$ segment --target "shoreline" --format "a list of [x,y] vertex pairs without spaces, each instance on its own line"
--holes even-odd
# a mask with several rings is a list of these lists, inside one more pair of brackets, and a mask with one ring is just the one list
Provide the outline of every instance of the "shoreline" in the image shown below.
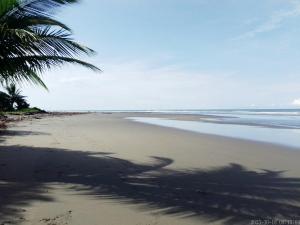
[[[19,122],[26,121],[31,121],[44,119],[56,117],[65,117],[83,115],[89,115],[87,114],[95,115],[114,116],[137,123],[141,123],[145,126],[150,126],[158,127],[164,129],[177,130],[185,132],[197,134],[209,137],[210,136],[220,139],[228,139],[233,141],[250,142],[258,144],[267,145],[282,148],[289,151],[299,151],[300,148],[295,146],[282,144],[250,139],[247,138],[235,137],[218,134],[195,131],[182,128],[178,128],[174,127],[148,123],[147,122],[135,121],[131,119],[135,117],[148,118],[154,118],[172,120],[185,121],[204,122],[202,123],[222,124],[235,125],[265,128],[284,129],[272,126],[258,126],[251,124],[245,124],[227,123],[206,121],[205,119],[212,118],[225,118],[222,116],[191,114],[173,114],[140,112],[99,112],[89,111],[85,112],[71,111],[48,111],[44,113],[39,113],[24,115],[8,115],[6,119],[0,119],[0,122],[5,122],[7,126],[0,128],[0,132],[4,132],[7,128],[16,126]],[[157,117],[153,117],[154,114]]]
[[220,123],[210,123],[201,121],[189,120],[177,119],[173,118],[171,119],[163,117],[151,117],[139,116],[137,117],[127,117],[127,119],[137,122],[178,129],[200,133],[220,136],[234,138],[238,139],[255,141],[269,143],[277,145],[281,145],[300,149],[299,135],[300,134],[296,132],[300,129],[277,129],[272,127],[260,126],[249,126],[240,124]]
[[[269,142],[257,140],[250,139],[238,137],[234,137],[217,134],[200,132],[198,131],[189,130],[182,128],[177,128],[169,126],[165,126],[156,124],[152,124],[145,122],[136,121],[132,120],[129,118],[125,118],[137,123],[143,123],[144,125],[160,127],[161,128],[173,129],[192,133],[201,135],[206,136],[211,136],[220,139],[225,138],[223,139],[228,139],[233,141],[252,142],[257,144],[268,145],[276,147],[279,147],[289,151],[300,151],[300,147],[293,146],[282,144]],[[198,122],[198,121],[194,120],[189,120],[192,121]],[[271,127],[262,127],[265,128],[273,128]],[[199,122],[203,122],[204,121],[199,121]],[[181,118],[180,121],[182,121]],[[232,124],[235,125],[237,124]],[[245,125],[240,125],[243,126]]]
[[[0,120],[0,122],[3,121],[10,127],[15,126],[17,122],[26,121],[39,120],[41,119],[55,117],[64,117],[90,114],[99,115],[110,115],[118,117],[134,122],[138,123],[142,123],[146,126],[157,126],[161,128],[174,129],[197,134],[211,136],[218,138],[232,139],[234,141],[239,141],[252,142],[265,145],[269,145],[277,147],[285,148],[291,151],[299,151],[300,148],[296,146],[282,144],[263,141],[245,138],[228,136],[220,134],[211,133],[207,133],[199,131],[195,131],[182,128],[167,126],[132,120],[131,118],[137,117],[144,118],[154,118],[170,120],[181,121],[190,121],[206,123],[214,124],[235,125],[255,127],[261,128],[286,129],[275,126],[262,126],[250,124],[236,123],[219,122],[215,121],[208,121],[204,119],[227,118],[222,116],[207,115],[193,114],[173,114],[140,112],[97,112],[89,111],[85,112],[71,111],[48,111],[44,113],[39,113],[24,115],[10,115],[4,120]],[[296,128],[286,128],[293,130]],[[155,115],[155,117],[152,116]]]
[[1,135],[0,156],[0,223],[9,222],[24,225],[46,225],[50,224],[60,225],[105,224],[110,225],[155,224],[160,225],[249,224],[252,219],[263,218],[300,219],[298,213],[300,209],[300,170],[299,166],[300,152],[290,151],[287,147],[198,133],[153,125],[134,122],[126,119],[127,114],[112,114],[90,113],[70,116],[46,117],[34,120],[24,120],[7,129],[7,135]]
[[269,128],[278,129],[287,129],[296,130],[300,128],[298,128],[287,126],[281,125],[283,126],[269,124],[269,125],[256,123],[227,121],[221,121],[221,119],[232,118],[240,118],[237,116],[221,116],[217,115],[197,114],[183,114],[171,113],[149,112],[116,112],[112,112],[114,111],[102,112],[92,111],[89,113],[110,114],[120,114],[137,115],[143,117],[149,117],[167,119],[174,120],[187,121],[191,121],[207,123],[220,124],[237,125],[255,127]]

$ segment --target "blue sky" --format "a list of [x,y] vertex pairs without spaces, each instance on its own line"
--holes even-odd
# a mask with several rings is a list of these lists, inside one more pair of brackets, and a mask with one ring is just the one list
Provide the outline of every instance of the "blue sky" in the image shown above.
[[96,50],[98,54],[91,58],[86,59],[103,69],[103,73],[97,74],[79,67],[67,66],[47,72],[43,77],[49,87],[50,92],[28,86],[24,87],[24,91],[32,105],[54,110],[67,109],[128,109],[239,108],[288,108],[300,106],[300,0],[148,0],[82,0],[81,3],[61,10],[56,16],[72,28],[76,39]]

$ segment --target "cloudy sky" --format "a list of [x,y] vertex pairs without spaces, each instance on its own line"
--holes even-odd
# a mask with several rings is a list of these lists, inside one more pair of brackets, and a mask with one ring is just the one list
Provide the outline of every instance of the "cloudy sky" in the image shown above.
[[47,72],[43,77],[50,90],[49,92],[39,88],[27,86],[22,87],[32,105],[52,110],[139,109],[176,109],[225,108],[285,108],[300,107],[300,0],[154,0],[83,0],[78,4],[64,9],[56,16],[73,29],[75,38],[98,52],[96,56],[86,59],[103,69],[103,73],[97,74],[76,66],[67,66]]

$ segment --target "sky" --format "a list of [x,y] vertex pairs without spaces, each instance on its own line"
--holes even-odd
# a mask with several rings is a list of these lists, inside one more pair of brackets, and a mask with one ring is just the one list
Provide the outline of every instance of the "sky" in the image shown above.
[[84,59],[103,69],[103,73],[96,73],[78,66],[65,66],[46,72],[43,78],[50,91],[28,85],[23,86],[23,91],[31,105],[50,110],[104,110],[165,109],[268,108],[291,108],[300,107],[300,0],[153,0],[83,0],[78,4],[61,9],[56,18],[64,22],[72,28],[76,40],[96,50],[97,55]]

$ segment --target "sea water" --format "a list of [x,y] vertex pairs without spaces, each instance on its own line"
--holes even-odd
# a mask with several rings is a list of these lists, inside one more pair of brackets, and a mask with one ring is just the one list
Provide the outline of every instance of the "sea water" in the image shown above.
[[[150,111],[153,113],[153,117],[132,117],[128,119],[140,122],[156,125],[169,127],[203,133],[212,134],[236,138],[252,140],[265,142],[295,147],[300,149],[300,109],[257,109],[253,110],[236,109],[232,110],[184,110]],[[155,113],[176,114],[184,114],[210,116],[199,121],[192,121],[176,120],[161,118],[155,118]]]

